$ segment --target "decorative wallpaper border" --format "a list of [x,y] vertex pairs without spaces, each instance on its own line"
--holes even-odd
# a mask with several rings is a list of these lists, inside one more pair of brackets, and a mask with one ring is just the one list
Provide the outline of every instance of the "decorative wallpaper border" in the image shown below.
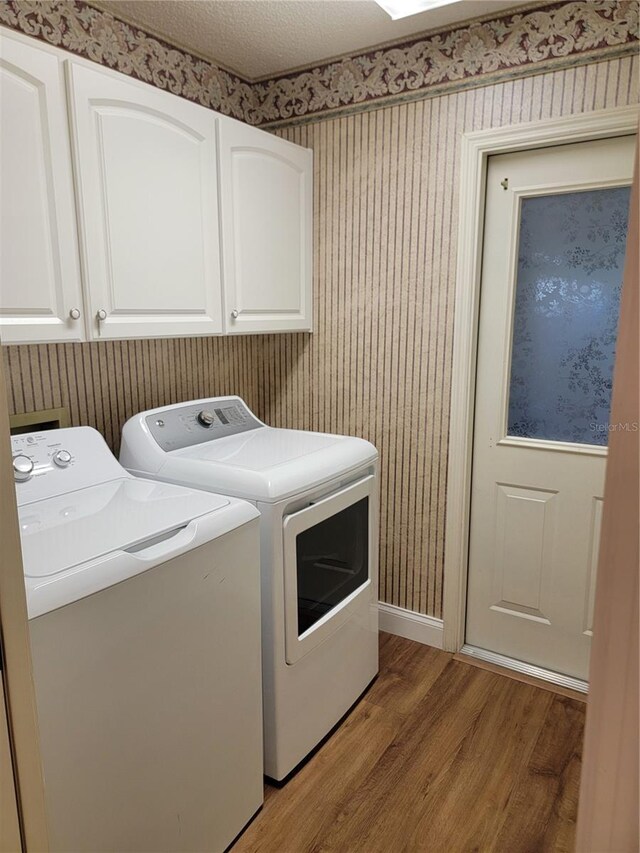
[[346,58],[318,67],[264,82],[255,83],[253,87],[258,106],[258,124],[278,123],[375,105],[401,100],[410,100],[533,73],[563,66],[608,58],[638,51],[638,0],[582,0],[578,2],[557,2],[549,6],[521,11],[488,20],[481,20],[405,43]]
[[174,46],[81,0],[0,0],[0,24],[9,27],[63,49],[238,119],[247,121],[255,100],[249,81]]
[[584,0],[546,4],[424,35],[406,42],[347,57],[271,79],[252,82],[178,48],[81,0],[3,0],[0,4],[0,23],[236,118],[255,125],[278,126],[329,117],[333,114],[373,108],[401,100],[412,100],[561,67],[611,58],[638,52],[639,0]]

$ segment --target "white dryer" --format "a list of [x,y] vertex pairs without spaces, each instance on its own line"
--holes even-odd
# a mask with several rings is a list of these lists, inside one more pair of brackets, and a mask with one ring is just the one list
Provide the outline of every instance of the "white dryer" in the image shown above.
[[239,396],[195,401],[142,412],[124,424],[120,460],[134,474],[245,498],[255,503],[261,514],[261,533],[265,774],[280,781],[326,736],[367,687],[378,671],[378,511],[377,450],[368,442],[358,438],[268,427],[256,418]]
[[261,806],[263,794],[258,511],[245,501],[131,477],[118,463],[97,431],[81,427],[14,436],[12,443],[51,849],[62,853],[86,851],[223,851]]

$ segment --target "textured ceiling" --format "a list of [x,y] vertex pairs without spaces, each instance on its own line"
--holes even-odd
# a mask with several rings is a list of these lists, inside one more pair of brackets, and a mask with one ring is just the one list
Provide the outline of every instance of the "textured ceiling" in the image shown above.
[[463,0],[394,22],[373,0],[95,0],[93,4],[179,46],[222,65],[251,80],[268,77],[340,55],[360,51],[374,45],[408,37],[435,28],[443,28],[470,18],[503,12],[517,6],[530,5],[532,0]]

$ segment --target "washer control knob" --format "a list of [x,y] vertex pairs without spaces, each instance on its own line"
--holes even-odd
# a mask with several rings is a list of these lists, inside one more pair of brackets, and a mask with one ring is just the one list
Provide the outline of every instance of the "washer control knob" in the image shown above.
[[215,421],[215,417],[213,413],[206,410],[202,410],[197,417],[198,422],[203,426],[207,428],[211,427]]
[[66,450],[62,449],[57,451],[53,454],[53,461],[58,467],[63,468],[67,467],[72,461],[72,456],[70,452]]
[[33,472],[34,466],[33,460],[24,454],[19,454],[13,457],[13,461],[14,479],[19,482],[28,480]]

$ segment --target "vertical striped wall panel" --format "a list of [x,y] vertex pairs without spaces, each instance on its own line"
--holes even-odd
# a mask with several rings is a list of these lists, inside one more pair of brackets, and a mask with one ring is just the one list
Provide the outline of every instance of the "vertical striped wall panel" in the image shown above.
[[140,409],[212,394],[239,393],[260,416],[275,425],[349,433],[369,438],[381,451],[381,551],[380,598],[390,603],[439,617],[442,611],[442,580],[457,225],[459,141],[462,132],[634,103],[638,100],[637,58],[625,58],[543,74],[429,99],[279,130],[278,134],[315,151],[315,334],[283,335],[6,347],[4,351],[12,413],[68,405],[73,423],[97,426],[116,451],[123,421]]

